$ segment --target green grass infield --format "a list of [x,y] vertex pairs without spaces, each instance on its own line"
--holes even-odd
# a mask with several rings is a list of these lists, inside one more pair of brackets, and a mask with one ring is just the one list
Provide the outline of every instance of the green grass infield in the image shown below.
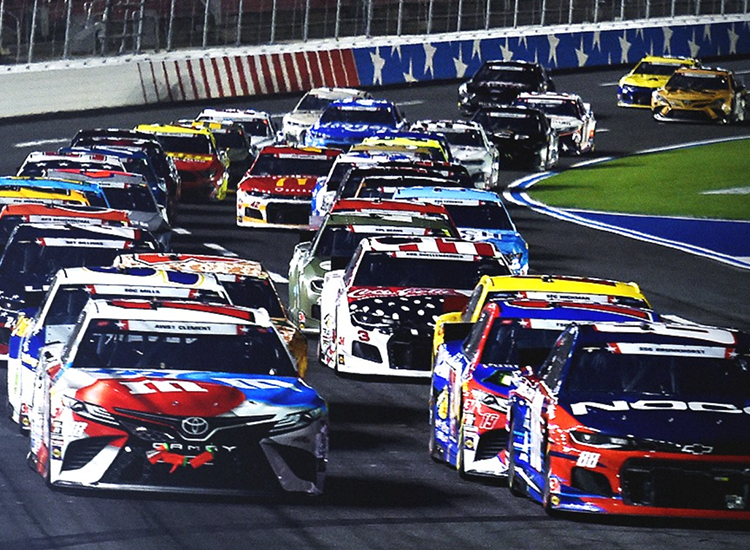
[[654,153],[636,155],[567,170],[538,182],[528,191],[532,198],[549,206],[623,213],[735,220],[750,220],[750,138]]

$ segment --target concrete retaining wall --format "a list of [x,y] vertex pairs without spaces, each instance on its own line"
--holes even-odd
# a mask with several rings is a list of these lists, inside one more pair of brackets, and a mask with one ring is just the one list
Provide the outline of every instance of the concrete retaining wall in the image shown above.
[[241,97],[302,91],[317,86],[384,86],[436,80],[462,79],[474,73],[485,59],[518,59],[538,61],[553,70],[635,63],[645,54],[666,54],[710,58],[750,54],[750,21],[747,15],[622,22],[597,25],[520,28],[470,33],[317,42],[225,50],[188,51],[127,57],[13,66],[0,70],[0,118],[183,101]]

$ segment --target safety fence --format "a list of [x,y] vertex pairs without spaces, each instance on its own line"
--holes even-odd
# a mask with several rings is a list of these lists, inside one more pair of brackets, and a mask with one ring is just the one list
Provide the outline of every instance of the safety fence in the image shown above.
[[750,0],[0,0],[0,63],[17,64],[64,59],[111,56],[201,48],[267,45],[323,39],[416,35],[521,27],[610,22],[686,16],[749,14]]

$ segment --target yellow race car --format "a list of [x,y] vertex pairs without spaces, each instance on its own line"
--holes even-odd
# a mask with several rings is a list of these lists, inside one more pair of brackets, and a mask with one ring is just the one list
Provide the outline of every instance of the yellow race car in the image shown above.
[[748,92],[743,83],[739,81],[732,71],[718,68],[683,68],[676,71],[663,88],[654,92],[651,102],[652,114],[655,119],[661,121],[716,122],[725,124],[732,123],[740,123],[746,120],[748,107]]
[[636,283],[615,281],[606,279],[551,275],[526,275],[522,276],[482,276],[463,310],[444,314],[437,318],[433,339],[433,355],[443,342],[461,339],[465,337],[471,327],[477,320],[486,303],[491,301],[521,299],[542,302],[586,302],[602,305],[650,308],[649,303]]
[[653,56],[649,55],[642,58],[633,69],[620,79],[617,94],[618,106],[623,107],[650,108],[652,93],[665,85],[667,81],[679,67],[700,67],[700,62],[696,59],[692,58],[669,56]]

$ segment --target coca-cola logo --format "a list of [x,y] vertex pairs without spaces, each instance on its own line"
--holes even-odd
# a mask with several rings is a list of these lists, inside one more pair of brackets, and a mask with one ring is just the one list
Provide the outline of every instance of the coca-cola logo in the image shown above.
[[347,296],[350,301],[372,298],[396,297],[442,296],[453,295],[457,292],[449,289],[417,288],[410,288],[354,288],[349,291]]

